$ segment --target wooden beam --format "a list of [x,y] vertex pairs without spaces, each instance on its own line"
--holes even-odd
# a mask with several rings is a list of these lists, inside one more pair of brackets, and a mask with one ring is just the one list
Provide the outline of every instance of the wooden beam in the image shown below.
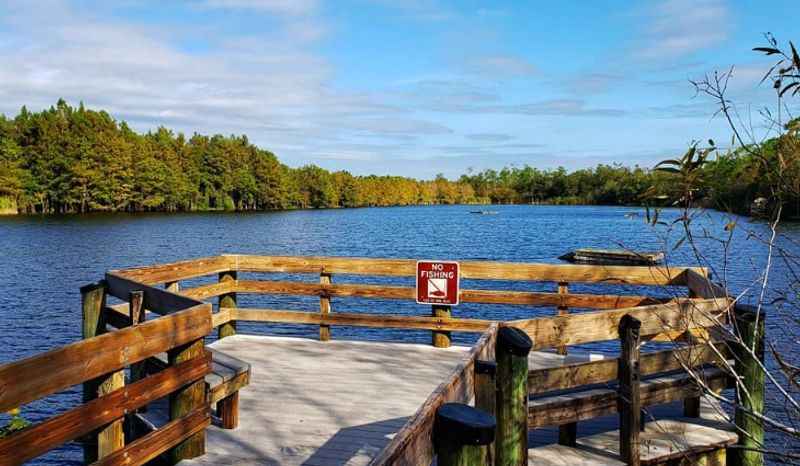
[[130,292],[135,291],[143,291],[144,295],[143,306],[149,311],[164,315],[202,304],[200,301],[168,291],[144,285],[143,284],[113,273],[106,273],[106,280],[108,288],[108,294],[124,300],[128,298]]
[[619,431],[620,453],[622,461],[631,466],[640,466],[640,441],[639,436],[641,427],[641,408],[640,385],[641,377],[639,359],[639,350],[641,322],[627,314],[621,320],[619,326],[621,353],[619,360],[619,375],[618,394],[620,427]]
[[[236,321],[233,319],[228,319],[228,321],[223,323],[219,326],[218,337],[220,339],[237,334],[236,333]],[[218,302],[219,308],[233,308],[237,307],[237,296],[235,292],[229,292],[219,296]],[[224,272],[219,274],[219,283],[224,284],[232,291],[235,287],[237,276],[237,272]]]
[[209,284],[181,290],[179,294],[197,300],[201,300],[221,296],[230,293],[235,292],[235,282],[225,281]]
[[396,328],[419,329],[445,331],[484,332],[494,321],[472,319],[448,319],[436,317],[418,316],[409,316],[357,313],[345,313],[339,312],[326,315],[314,312],[262,309],[224,308],[220,312],[229,312],[236,320],[261,322],[319,324],[387,328]]
[[214,256],[158,265],[114,270],[110,273],[150,286],[189,279],[235,269],[235,263],[227,256]]
[[625,314],[630,314],[642,322],[641,336],[661,334],[667,329],[675,331],[685,331],[693,328],[710,327],[719,325],[719,318],[727,311],[728,303],[722,300],[700,300],[684,299],[672,303],[615,310],[590,312],[561,316],[511,321],[506,324],[523,329],[534,340],[535,349],[549,348],[564,345],[572,345],[591,342],[613,340],[618,338],[618,323]]
[[718,285],[712,282],[710,278],[706,275],[700,274],[692,270],[687,270],[686,273],[687,285],[691,293],[701,298],[712,299],[721,299],[728,298],[728,296],[725,289]]
[[[684,273],[687,267],[600,266],[497,262],[481,261],[461,261],[461,277],[467,279],[581,282],[619,284],[665,285],[686,286],[686,279]],[[415,276],[415,259],[383,259],[328,257],[305,257],[232,255],[227,257],[234,261],[238,271],[296,273],[319,273],[324,269],[327,273],[342,274],[397,276]],[[704,268],[691,268],[701,275],[707,275]]]
[[165,396],[189,382],[203,378],[211,369],[211,358],[209,354],[205,356],[168,369],[127,386],[124,390],[116,390],[10,436],[0,440],[0,466],[15,465],[23,463],[65,443],[80,437],[121,417],[126,413]]
[[[451,335],[449,331],[440,331],[434,330],[432,333],[432,346],[439,348],[446,348],[451,346]],[[451,306],[441,305],[432,305],[432,317],[436,319],[440,319],[443,321],[447,321],[451,319]]]
[[[529,386],[531,395],[540,395],[547,392],[559,390],[566,390],[588,385],[606,383],[617,380],[619,363],[618,358],[612,358],[593,361],[576,363],[560,366],[530,370],[529,375]],[[712,364],[724,367],[717,353],[717,351],[729,359],[730,353],[727,344],[715,342],[713,348],[708,345],[697,345],[642,354],[640,358],[640,368],[642,376],[645,376],[682,369],[686,367],[695,367]]]
[[18,361],[0,365],[0,413],[67,388],[112,372],[208,334],[211,329],[211,304],[202,304],[172,315],[152,320],[135,327],[128,328],[81,341]]
[[205,430],[210,424],[210,416],[207,408],[202,408],[182,418],[168,423],[156,430],[131,443],[123,449],[93,464],[92,466],[130,466],[146,464],[173,446],[196,434]]
[[[330,314],[331,310],[331,299],[329,294],[325,293],[320,293],[320,313],[324,315]],[[320,325],[319,332],[319,337],[320,341],[329,341],[331,338],[331,329],[329,325]],[[330,285],[332,281],[332,275],[323,271],[320,274],[320,286]]]
[[[176,421],[193,412],[206,406],[206,385],[204,380],[198,380],[173,392],[169,396],[169,405],[170,421]],[[204,455],[206,451],[205,446],[206,437],[205,430],[201,430],[182,441],[169,450],[169,462],[174,465],[185,459],[191,459]],[[206,354],[203,336],[186,344],[168,351],[168,359],[170,366],[175,366],[185,362],[202,357]]]

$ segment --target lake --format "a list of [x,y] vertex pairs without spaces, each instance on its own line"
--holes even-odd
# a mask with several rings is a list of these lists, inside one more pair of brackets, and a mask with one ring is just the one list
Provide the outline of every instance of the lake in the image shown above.
[[[470,215],[471,206],[428,206],[250,213],[144,214],[104,214],[56,217],[0,217],[0,364],[80,339],[80,286],[99,280],[106,270],[228,253],[272,255],[317,255],[447,259],[457,260],[472,259],[558,263],[557,256],[577,247],[626,247],[639,250],[663,250],[668,243],[668,263],[679,265],[699,264],[687,242],[672,250],[682,234],[662,225],[656,228],[646,225],[643,208],[564,206],[491,206],[497,215]],[[768,235],[767,225],[739,218],[727,261],[723,245],[711,239],[697,238],[708,261],[700,264],[714,267],[716,277],[727,277],[733,292],[747,291],[766,261],[767,247],[757,238],[747,234]],[[554,314],[554,309],[464,305],[454,309],[454,315],[496,319],[520,318]],[[430,342],[430,332],[333,327],[334,338],[383,339]],[[414,304],[386,301],[352,300],[338,306],[335,298],[332,309],[427,314],[431,310]],[[35,421],[66,409],[80,399],[77,389],[32,404],[24,410],[26,417]],[[272,305],[284,309],[315,310],[319,299],[240,296],[241,305]],[[317,326],[240,325],[241,331],[316,336]],[[695,219],[696,226],[721,237],[727,234],[723,227],[732,219],[714,211]],[[37,464],[79,464],[80,448],[71,444],[39,460]],[[787,225],[780,245],[794,255],[800,248],[800,226]],[[783,261],[775,261],[771,287],[787,288],[790,276]],[[784,343],[796,345],[796,335],[786,333],[778,318],[769,321],[770,333]],[[570,291],[635,292],[635,287],[575,285]],[[497,287],[553,291],[555,284],[497,283]],[[678,210],[665,210],[660,218],[668,223],[678,217]],[[615,343],[590,348],[599,351],[615,351]],[[455,342],[471,343],[472,335],[456,335]]]

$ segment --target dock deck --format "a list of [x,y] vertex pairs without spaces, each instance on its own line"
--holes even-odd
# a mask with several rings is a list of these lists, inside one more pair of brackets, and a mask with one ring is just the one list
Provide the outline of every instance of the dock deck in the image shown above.
[[252,365],[251,383],[240,392],[241,425],[233,431],[213,426],[207,430],[207,455],[182,463],[194,465],[332,465],[366,465],[389,441],[451,370],[465,357],[469,348],[455,346],[445,349],[419,344],[351,341],[319,341],[299,338],[244,335],[239,334],[214,342],[211,347],[248,362]]

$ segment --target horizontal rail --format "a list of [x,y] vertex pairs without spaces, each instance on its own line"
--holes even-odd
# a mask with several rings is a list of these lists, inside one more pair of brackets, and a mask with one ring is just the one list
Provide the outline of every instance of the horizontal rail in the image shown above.
[[204,357],[199,357],[171,367],[132,384],[95,399],[4,439],[0,440],[0,466],[21,464],[69,441],[73,440],[109,423],[131,411],[168,395],[183,386],[205,376],[211,369],[211,354],[207,353]]
[[157,354],[204,337],[211,331],[211,304],[201,304],[182,311],[138,325],[88,339],[21,360],[0,366],[0,413],[80,383],[86,382]]
[[180,290],[179,294],[194,299],[200,300],[223,295],[235,291],[235,283],[232,281],[224,281]]
[[339,312],[328,314],[313,312],[265,309],[223,308],[219,311],[230,314],[230,320],[263,322],[336,325],[387,328],[397,328],[471,332],[484,332],[495,322],[489,320],[444,318],[421,316],[408,316],[354,313],[345,313]]
[[189,279],[231,270],[233,266],[230,256],[215,256],[182,261],[166,264],[132,268],[111,271],[111,273],[147,285],[154,285]]
[[396,465],[414,466],[422,464],[431,464],[434,457],[433,432],[436,411],[443,404],[449,402],[467,402],[474,392],[474,366],[476,360],[486,358],[493,353],[497,334],[498,325],[494,322],[472,348],[469,354],[431,394],[418,410],[392,439],[386,447],[370,462],[370,466]]
[[[237,280],[190,289],[190,294],[185,291],[181,294],[197,297],[215,296],[231,292],[247,293],[303,295],[330,297],[352,297],[409,300],[416,300],[416,288],[397,286],[356,284],[323,284],[286,281],[256,280]],[[614,309],[661,303],[665,301],[643,296],[630,296],[579,294],[561,294],[557,293],[492,290],[463,289],[460,295],[460,301],[466,303],[501,304],[539,306],[567,306],[575,308]]]
[[[703,276],[708,275],[705,268],[670,267],[610,266],[559,264],[518,263],[486,261],[461,261],[461,278],[469,279],[604,283],[615,284],[665,285],[686,286],[685,271],[691,269]],[[380,259],[333,257],[300,257],[276,256],[226,255],[231,261],[232,267],[239,271],[297,273],[319,273],[392,276],[415,276],[415,259]]]
[[718,299],[728,297],[726,290],[720,286],[714,283],[706,276],[700,274],[692,270],[687,270],[686,276],[687,280],[687,285],[689,289],[695,296],[710,299]]
[[[535,399],[530,402],[528,417],[528,428],[533,429],[549,426],[561,425],[618,413],[618,391],[613,389],[596,389],[559,396],[551,399]],[[643,381],[640,386],[641,406],[649,406],[662,404],[702,395],[704,391],[689,374],[680,377],[669,376]],[[720,390],[726,388],[728,383],[728,374],[718,369],[709,369],[704,373],[703,382],[712,390]]]
[[92,466],[123,466],[144,464],[154,459],[173,446],[210,426],[210,414],[208,408],[203,407],[179,419],[172,421],[125,446],[123,449],[115,451],[108,456],[92,464]]
[[122,300],[127,300],[131,292],[138,291],[143,291],[143,302],[142,306],[149,311],[164,315],[202,304],[200,301],[179,294],[145,285],[123,276],[112,273],[106,273],[105,279],[107,286],[107,293]]
[[[611,358],[601,360],[530,370],[528,378],[529,394],[536,395],[557,390],[566,390],[588,385],[605,383],[616,381],[618,377],[619,358]],[[677,370],[686,367],[695,367],[710,364],[723,364],[717,352],[727,358],[730,352],[724,344],[714,343],[715,349],[708,345],[697,345],[676,349],[672,349],[641,354],[640,361],[640,370],[642,376]]]
[[621,309],[580,313],[552,317],[510,321],[505,324],[520,328],[530,336],[534,343],[534,349],[538,349],[617,339],[619,335],[618,330],[619,321],[624,315],[629,314],[642,322],[641,336],[657,335],[669,331],[684,331],[696,328],[712,327],[721,325],[729,305],[729,300],[681,299],[670,303]]

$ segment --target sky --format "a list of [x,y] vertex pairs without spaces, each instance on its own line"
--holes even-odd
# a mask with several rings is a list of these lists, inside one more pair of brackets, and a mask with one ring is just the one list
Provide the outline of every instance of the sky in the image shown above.
[[357,174],[400,175],[427,179],[441,173],[452,179],[470,171],[529,165],[544,169],[562,166],[570,170],[604,164],[652,167],[657,161],[683,153],[692,141],[713,138],[720,146],[730,143],[730,133],[711,99],[696,94],[689,80],[735,66],[728,93],[742,122],[758,138],[767,136],[760,110],[776,107],[774,91],[759,82],[773,61],[750,50],[765,43],[763,33],[772,32],[781,42],[800,41],[793,1],[770,2],[713,0],[525,2],[521,1],[357,0],[234,0],[156,1],[0,0],[0,113],[13,117],[24,104],[32,111],[48,108],[61,98],[107,112],[142,132],[163,126],[188,134],[246,134],[251,142],[274,153],[292,167],[310,164]]

